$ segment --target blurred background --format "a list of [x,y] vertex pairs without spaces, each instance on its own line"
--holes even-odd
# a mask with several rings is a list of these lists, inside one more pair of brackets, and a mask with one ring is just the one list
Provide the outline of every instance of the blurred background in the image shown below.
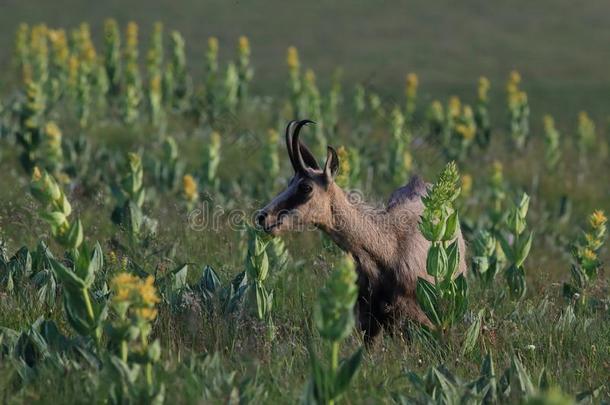
[[[386,97],[402,96],[405,73],[416,72],[420,79],[420,95],[423,100],[455,94],[465,99],[474,98],[477,78],[484,74],[492,80],[492,99],[504,101],[504,84],[510,69],[518,69],[522,74],[534,115],[549,113],[557,115],[570,114],[569,119],[574,120],[579,110],[585,109],[595,118],[606,120],[602,112],[608,109],[610,90],[610,32],[608,25],[610,2],[603,0],[590,0],[576,4],[568,0],[513,1],[509,2],[469,1],[385,1],[337,0],[312,4],[307,2],[210,0],[200,1],[150,0],[111,0],[100,2],[69,0],[0,0],[0,62],[4,73],[10,63],[15,30],[20,22],[45,22],[50,26],[73,27],[84,21],[91,25],[95,42],[100,44],[103,20],[114,16],[122,26],[131,19],[140,25],[142,43],[146,44],[154,22],[162,21],[168,30],[177,29],[186,37],[189,68],[198,73],[202,69],[207,37],[219,37],[221,54],[226,59],[234,49],[239,35],[250,37],[255,72],[254,91],[265,89],[265,93],[282,90],[286,80],[285,56],[287,47],[293,45],[298,48],[303,64],[315,70],[322,85],[329,82],[334,68],[341,66],[347,83],[362,82]],[[9,82],[5,74],[0,76],[4,87]]]

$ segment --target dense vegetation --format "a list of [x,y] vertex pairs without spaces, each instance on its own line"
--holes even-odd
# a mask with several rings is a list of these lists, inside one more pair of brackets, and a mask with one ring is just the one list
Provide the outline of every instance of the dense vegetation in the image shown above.
[[[134,21],[122,27],[110,18],[96,44],[86,23],[67,30],[23,23],[16,32],[12,65],[4,75],[13,78],[0,102],[0,165],[2,170],[0,206],[0,396],[7,403],[86,402],[139,403],[162,402],[368,403],[548,403],[597,402],[610,399],[610,289],[602,265],[609,252],[604,245],[609,204],[607,130],[583,110],[564,112],[563,116],[531,114],[527,78],[507,67],[503,84],[481,76],[468,97],[445,96],[436,102],[423,99],[418,74],[408,73],[401,98],[387,98],[370,86],[343,79],[339,68],[320,85],[313,70],[305,68],[296,47],[287,48],[280,92],[263,92],[257,81],[248,37],[240,37],[224,63],[216,37],[197,44],[204,64],[188,59],[184,37],[157,22],[145,42]],[[436,285],[419,281],[417,297],[436,329],[408,325],[365,350],[354,324],[355,276],[351,262],[323,235],[312,232],[271,239],[249,227],[252,214],[285,185],[290,170],[282,138],[285,123],[296,117],[317,121],[303,136],[317,156],[324,156],[327,143],[337,147],[341,164],[337,182],[379,205],[414,172],[433,182],[420,229],[432,243],[426,270],[438,280]],[[456,256],[466,253],[470,274],[455,279]],[[459,223],[469,244],[464,253],[451,240]]]

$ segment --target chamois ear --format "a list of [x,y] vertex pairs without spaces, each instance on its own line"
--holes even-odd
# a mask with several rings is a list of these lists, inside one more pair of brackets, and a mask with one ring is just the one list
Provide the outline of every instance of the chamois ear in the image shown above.
[[336,151],[333,147],[329,146],[327,148],[327,157],[326,162],[324,168],[324,172],[326,176],[329,180],[334,179],[338,171],[339,167],[339,161],[338,156]]

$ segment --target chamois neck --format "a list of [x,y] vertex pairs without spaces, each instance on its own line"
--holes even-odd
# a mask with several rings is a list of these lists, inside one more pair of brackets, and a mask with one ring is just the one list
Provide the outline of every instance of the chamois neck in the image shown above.
[[380,210],[362,203],[350,201],[349,195],[333,182],[329,188],[331,217],[330,223],[320,226],[342,249],[349,252],[358,260],[372,261],[379,264],[388,265],[388,261],[396,247],[397,242],[394,234],[388,231],[385,215],[385,211]]

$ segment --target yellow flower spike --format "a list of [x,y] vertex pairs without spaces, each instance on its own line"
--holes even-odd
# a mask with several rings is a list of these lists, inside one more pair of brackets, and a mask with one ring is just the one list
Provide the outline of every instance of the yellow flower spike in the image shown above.
[[509,77],[509,81],[514,84],[517,85],[521,82],[521,77],[520,73],[516,70],[514,70],[510,72]]
[[450,117],[455,118],[460,115],[459,114],[461,109],[461,102],[458,96],[452,96],[449,101],[448,108],[448,113]]
[[488,92],[490,88],[490,81],[485,77],[483,76],[479,78],[478,85],[478,98],[483,101],[486,101],[488,98]]
[[195,201],[198,197],[198,188],[197,184],[192,175],[188,174],[183,176],[183,191],[186,198],[189,202]]
[[238,43],[239,53],[246,56],[250,55],[250,45],[248,37],[244,36],[240,36]]
[[546,131],[548,131],[554,128],[554,121],[553,117],[547,114],[548,115],[544,115],[543,120],[543,124]]
[[52,138],[61,138],[62,134],[61,131],[55,122],[51,121],[45,125],[45,131],[46,135]]
[[419,83],[417,74],[413,73],[410,73],[406,75],[406,95],[408,98],[412,98],[416,96],[418,85]]
[[462,193],[467,196],[470,195],[471,189],[472,191],[472,186],[473,180],[471,175],[467,174],[463,174],[461,177],[461,185]]
[[208,38],[208,47],[211,52],[215,54],[218,52],[219,47],[219,43],[217,38],[212,36]]
[[287,64],[290,70],[296,70],[299,68],[300,64],[298,52],[296,47],[292,46],[290,46],[287,51]]
[[154,282],[155,280],[153,276],[148,276],[144,282],[140,282],[138,288],[140,297],[145,304],[153,305],[161,301],[157,295],[156,290],[154,286]]
[[156,317],[158,313],[158,312],[155,308],[151,308],[145,307],[144,308],[140,308],[136,310],[136,315],[139,317],[148,321],[153,321]]
[[311,69],[307,69],[306,73],[305,74],[305,81],[313,85],[315,85],[316,80],[316,76],[314,71]]
[[582,257],[586,260],[593,262],[593,261],[597,260],[597,256],[595,252],[592,250],[588,248],[585,248],[582,252]]
[[607,218],[602,210],[596,210],[591,214],[590,218],[590,222],[591,226],[595,229],[597,229],[601,227],[607,222]]

